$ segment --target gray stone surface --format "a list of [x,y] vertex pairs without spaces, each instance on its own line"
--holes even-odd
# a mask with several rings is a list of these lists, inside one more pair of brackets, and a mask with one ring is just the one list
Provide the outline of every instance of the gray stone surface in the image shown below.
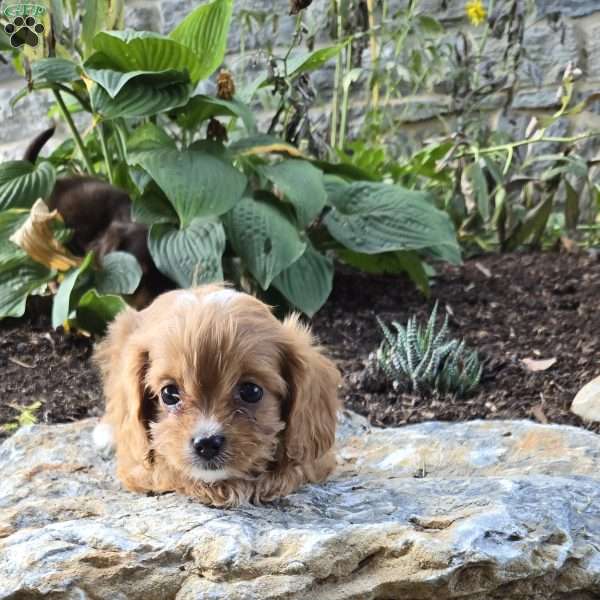
[[162,23],[162,33],[168,33],[196,6],[200,3],[198,0],[162,0],[158,5],[160,10]]
[[542,17],[558,13],[571,17],[581,17],[593,14],[599,10],[598,0],[536,0],[536,5],[539,15]]
[[125,11],[125,27],[136,30],[143,30],[158,31],[161,27],[161,16],[158,6],[148,5],[146,6],[143,5],[139,6],[126,6]]
[[52,122],[46,114],[51,104],[49,95],[39,92],[33,93],[26,96],[13,108],[10,104],[10,100],[24,85],[24,81],[17,81],[15,86],[5,87],[0,88],[0,144],[15,143],[24,140],[29,140]]
[[584,70],[586,77],[595,80],[600,80],[600,23],[591,26],[587,38],[587,59]]
[[[538,69],[542,84],[560,83],[566,67],[570,62],[575,66],[580,66],[582,59],[575,25],[571,22],[564,20],[552,24],[545,20],[543,20],[525,29],[524,44],[527,49],[527,58]],[[528,64],[526,60],[519,74],[522,85],[531,85],[539,82],[533,81],[528,69]]]
[[591,600],[600,596],[600,436],[577,428],[504,421],[457,424],[429,423],[397,429],[370,430],[361,417],[345,414],[338,436],[339,467],[334,477],[322,486],[308,486],[274,505],[226,510],[212,509],[173,494],[150,497],[123,491],[113,477],[114,465],[93,452],[90,436],[94,421],[21,430],[0,447],[0,598],[103,598],[201,600],[336,599],[448,599]]

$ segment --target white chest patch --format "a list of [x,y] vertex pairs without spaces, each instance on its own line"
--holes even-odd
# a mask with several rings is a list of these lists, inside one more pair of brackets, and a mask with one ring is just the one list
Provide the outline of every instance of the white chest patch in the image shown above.
[[101,422],[94,428],[92,436],[93,443],[97,451],[103,456],[108,456],[114,451],[114,440],[112,428],[109,424]]

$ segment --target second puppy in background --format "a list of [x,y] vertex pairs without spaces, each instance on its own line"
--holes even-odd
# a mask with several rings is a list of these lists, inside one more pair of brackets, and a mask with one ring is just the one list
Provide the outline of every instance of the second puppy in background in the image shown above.
[[[73,236],[69,244],[70,251],[82,255],[92,250],[100,263],[105,255],[114,251],[129,252],[135,256],[142,270],[142,280],[131,300],[132,304],[138,308],[142,308],[151,302],[153,298],[163,292],[174,288],[174,283],[158,270],[149,252],[147,243],[148,229],[146,225],[134,222],[131,217],[131,201],[127,192],[98,178],[87,175],[74,175],[58,178],[51,194],[45,201],[51,210],[56,209],[62,217],[67,227],[73,231]],[[55,132],[56,128],[52,127],[39,134],[30,144],[26,150],[23,159],[35,163],[42,148]]]

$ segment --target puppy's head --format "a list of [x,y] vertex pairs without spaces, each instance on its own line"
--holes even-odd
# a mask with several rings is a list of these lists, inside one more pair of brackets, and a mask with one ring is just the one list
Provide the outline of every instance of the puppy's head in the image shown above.
[[121,443],[129,454],[127,462],[165,465],[187,479],[207,483],[229,479],[253,479],[267,470],[274,470],[316,459],[330,449],[334,443],[339,371],[314,345],[309,333],[294,316],[281,324],[262,302],[250,296],[217,286],[205,286],[196,290],[171,292],[160,296],[146,311],[126,311],[116,321],[98,353],[103,368],[108,409],[122,401],[124,414],[115,419]]

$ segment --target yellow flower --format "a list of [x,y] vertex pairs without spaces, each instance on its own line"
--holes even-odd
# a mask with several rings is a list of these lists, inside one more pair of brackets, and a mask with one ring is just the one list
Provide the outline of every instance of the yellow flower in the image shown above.
[[477,26],[484,22],[486,18],[486,10],[481,0],[470,0],[466,3],[465,8],[467,15],[470,21],[473,25]]

